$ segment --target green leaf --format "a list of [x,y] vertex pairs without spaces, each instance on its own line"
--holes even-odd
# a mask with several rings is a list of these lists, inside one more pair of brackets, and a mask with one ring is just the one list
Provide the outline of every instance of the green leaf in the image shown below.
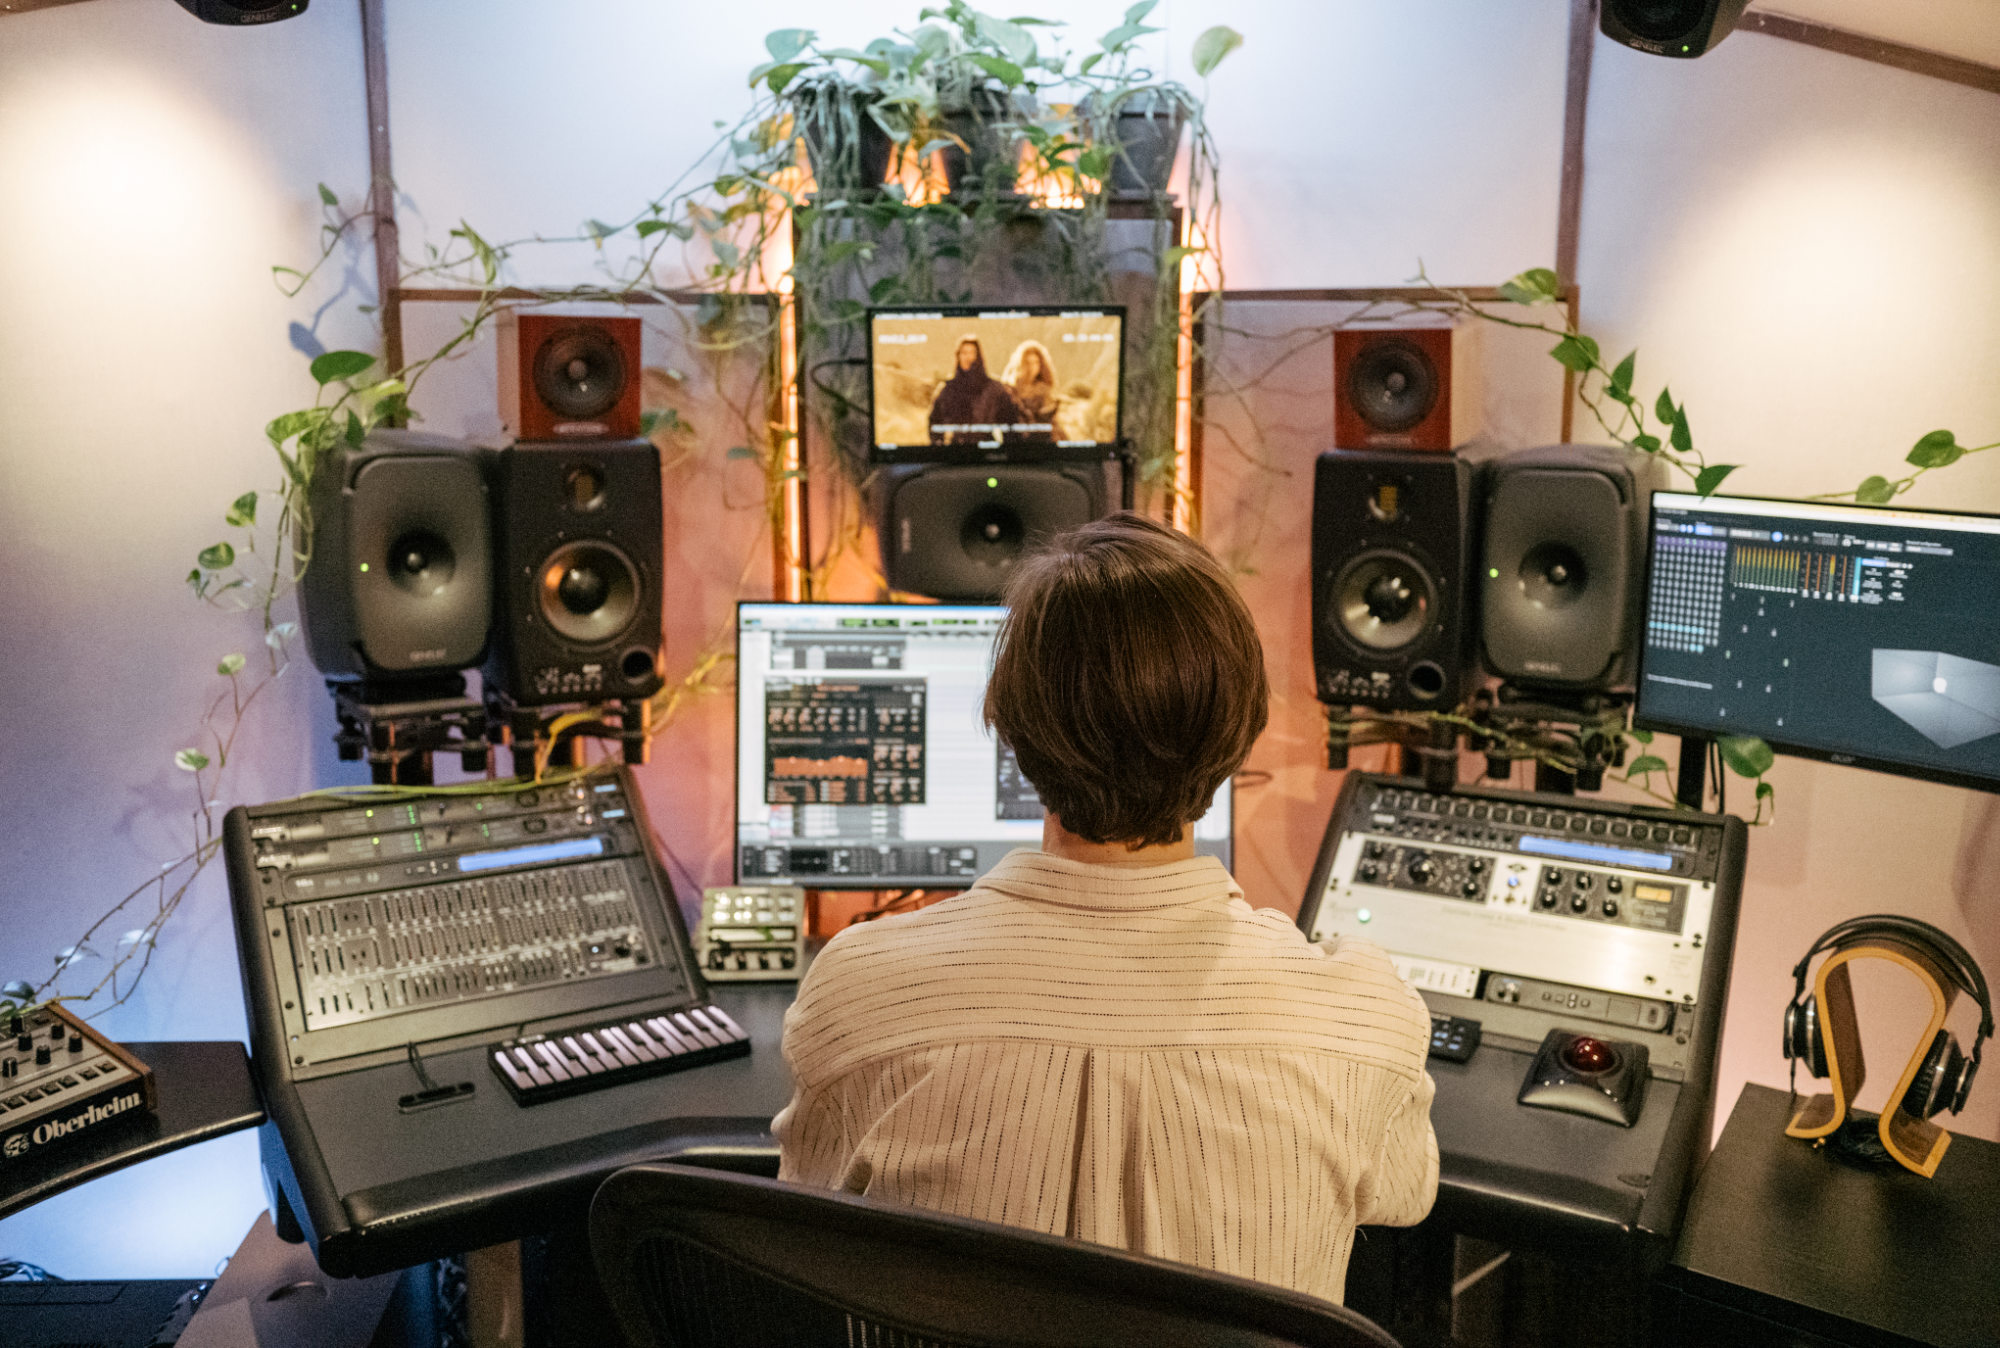
[[741,259],[741,252],[737,245],[727,239],[715,238],[711,242],[712,251],[723,267],[734,271]]
[[968,53],[966,59],[1010,88],[1020,85],[1024,77],[1022,69],[1018,64],[1000,57],[979,53]]
[[1100,144],[1091,147],[1080,154],[1077,161],[1077,171],[1084,176],[1101,182],[1106,176],[1112,161],[1112,151],[1109,146]]
[[1663,757],[1648,754],[1634,759],[1626,774],[1628,779],[1648,774],[1652,772],[1665,772],[1669,766]]
[[1864,504],[1883,504],[1891,501],[1896,493],[1893,483],[1878,474],[1867,478],[1857,487],[1854,494],[1857,502]]
[[976,13],[975,26],[980,39],[1001,51],[1016,68],[1030,64],[1035,60],[1037,53],[1035,40],[1027,30],[1010,21],[982,13]]
[[1906,461],[1921,468],[1942,468],[1958,460],[1965,452],[1964,448],[1956,442],[1954,434],[1948,430],[1937,430],[1927,434],[1918,441],[1906,457]]
[[764,75],[764,84],[774,96],[782,95],[784,91],[797,76],[808,67],[803,63],[785,63],[771,69]]
[[197,559],[202,568],[211,571],[220,571],[233,565],[235,561],[235,553],[233,548],[227,541],[214,544],[200,552]]
[[731,460],[756,460],[761,457],[755,450],[747,446],[738,445],[730,448],[726,453],[725,458]]
[[1670,423],[1675,419],[1676,413],[1675,406],[1671,398],[1669,388],[1663,387],[1655,403],[1655,415],[1662,423]]
[[1599,349],[1594,339],[1582,334],[1567,334],[1548,353],[1568,369],[1578,373],[1588,372],[1599,359]]
[[1695,480],[1696,493],[1703,496],[1713,495],[1725,478],[1735,471],[1738,465],[1724,464],[1714,464],[1704,468],[1697,473]]
[[765,37],[765,46],[773,60],[780,63],[789,62],[814,40],[815,32],[801,28],[787,28],[772,31]]
[[1129,23],[1138,23],[1150,14],[1153,9],[1157,7],[1158,0],[1138,0],[1128,7],[1124,15],[1124,22]]
[[904,285],[904,278],[900,275],[890,275],[878,279],[869,288],[870,303],[878,305],[888,303]]
[[1761,738],[1751,737],[1726,736],[1719,739],[1718,744],[1725,765],[1737,775],[1748,778],[1759,778],[1773,766],[1774,758],[1772,750]]
[[604,239],[613,236],[620,231],[618,227],[593,218],[585,221],[583,229],[587,237],[600,242]]
[[258,493],[253,490],[243,494],[234,501],[225,513],[225,522],[236,527],[249,527],[255,524],[258,500]]
[[1636,349],[1625,357],[1613,370],[1610,377],[1611,388],[1629,394],[1635,373]]
[[186,771],[198,772],[207,767],[211,760],[198,750],[189,748],[177,751],[174,756],[175,765]]
[[197,598],[205,597],[208,583],[208,579],[199,568],[191,570],[184,579],[185,583],[193,590]]
[[1534,268],[1522,272],[1501,285],[1499,289],[1504,300],[1523,305],[1531,305],[1553,302],[1560,292],[1560,279],[1554,271],[1546,268]]
[[218,674],[225,676],[233,676],[241,671],[245,667],[246,661],[245,657],[239,653],[233,653],[225,656],[218,664],[217,669]]
[[272,626],[265,634],[265,644],[273,650],[282,652],[285,644],[298,630],[296,622],[281,622]]
[[339,204],[337,196],[324,182],[317,184],[318,195],[326,206],[337,208]]
[[1088,54],[1080,61],[1077,72],[1079,76],[1088,74],[1103,58],[1105,54],[1102,50]]
[[1243,44],[1244,39],[1241,34],[1225,25],[1216,25],[1203,32],[1197,39],[1193,47],[1192,64],[1197,74],[1206,79],[1228,54]]
[[649,437],[658,430],[675,431],[689,428],[675,408],[644,409],[641,414],[640,425],[641,435]]
[[347,380],[363,372],[375,363],[375,358],[362,352],[344,350],[324,353],[311,362],[310,373],[317,383],[323,386],[338,380]]
[[1643,745],[1653,743],[1654,735],[1652,731],[1641,729],[1633,729],[1626,732],[1632,740]]
[[321,413],[316,409],[303,409],[281,415],[267,424],[266,436],[274,446],[280,446],[287,440],[305,430]]
[[1692,451],[1693,444],[1686,407],[1683,405],[1675,409],[1669,440],[1674,450],[1684,454]]
[[1632,447],[1648,453],[1658,453],[1662,447],[1662,443],[1658,437],[1648,434],[1641,434],[1634,437],[1630,443]]
[[841,47],[826,49],[821,54],[827,58],[846,60],[867,68],[879,78],[888,78],[890,66],[887,61],[863,51],[858,51],[852,48]]
[[350,446],[358,447],[363,443],[366,433],[365,428],[357,415],[351,409],[347,414],[346,425],[344,431],[344,438]]
[[1108,32],[1100,41],[1100,46],[1108,53],[1116,53],[1126,48],[1139,37],[1151,32],[1161,31],[1160,29],[1128,22]]

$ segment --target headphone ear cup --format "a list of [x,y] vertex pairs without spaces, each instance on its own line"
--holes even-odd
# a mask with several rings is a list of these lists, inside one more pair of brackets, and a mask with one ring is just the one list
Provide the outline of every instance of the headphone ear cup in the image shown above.
[[1902,1109],[1913,1117],[1927,1118],[1939,1112],[1955,1095],[1956,1077],[1965,1062],[1949,1032],[1940,1030],[1934,1036],[1901,1102]]
[[1793,1024],[1793,1055],[1805,1068],[1810,1077],[1821,1078],[1828,1076],[1828,1067],[1818,1013],[1818,998],[1809,994],[1803,1002],[1796,1004],[1796,1018]]

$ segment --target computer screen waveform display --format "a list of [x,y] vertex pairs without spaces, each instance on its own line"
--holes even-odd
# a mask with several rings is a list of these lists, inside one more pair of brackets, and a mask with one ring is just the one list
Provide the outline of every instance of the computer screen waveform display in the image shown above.
[[[822,888],[963,887],[1013,849],[1040,845],[1044,815],[1042,802],[1009,748],[985,729],[981,712],[996,637],[1006,610],[998,606],[790,604],[745,603],[738,612],[737,877],[741,883],[796,883]],[[1231,792],[1226,782],[1194,830],[1197,851],[1231,861]]]
[[1989,515],[1657,492],[1653,498],[1645,627],[1636,720],[1647,728],[1715,735],[1753,735],[1782,751],[1989,790],[2000,790],[2000,519]]
[[883,463],[922,459],[942,448],[965,450],[1085,450],[1115,447],[1120,434],[1123,310],[1115,307],[982,309],[963,307],[916,311],[884,309],[869,312],[873,456]]

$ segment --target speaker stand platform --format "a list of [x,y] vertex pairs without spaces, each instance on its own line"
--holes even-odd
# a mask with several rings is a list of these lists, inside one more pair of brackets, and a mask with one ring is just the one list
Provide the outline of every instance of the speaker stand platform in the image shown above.
[[617,739],[624,763],[635,767],[646,763],[651,732],[649,702],[645,699],[588,704],[577,703],[546,706],[519,706],[497,691],[488,696],[484,712],[498,742],[511,746],[514,775],[524,778],[535,775],[537,759],[546,743],[555,740],[549,759],[580,767],[582,738]]
[[440,752],[457,753],[466,772],[485,772],[490,750],[486,709],[479,700],[466,697],[463,675],[453,674],[397,683],[328,681],[340,727],[334,738],[341,761],[368,761],[374,784],[428,786],[434,783],[433,756]]
[[[1573,795],[1577,790],[1600,791],[1606,768],[1623,762],[1624,739],[1631,699],[1629,693],[1572,693],[1539,689],[1520,689],[1502,683],[1497,699],[1479,708],[1474,717],[1505,743],[1523,744],[1564,754],[1578,765],[1571,772],[1538,756],[1535,760],[1535,791]],[[1488,748],[1489,775],[1506,775],[1492,770],[1504,762],[1510,769],[1515,755]]]

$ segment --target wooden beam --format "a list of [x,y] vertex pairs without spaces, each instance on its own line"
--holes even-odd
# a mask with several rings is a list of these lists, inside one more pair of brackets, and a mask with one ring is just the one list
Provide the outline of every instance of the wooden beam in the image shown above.
[[1591,65],[1598,25],[1598,0],[1571,0],[1562,154],[1560,171],[1555,270],[1565,288],[1575,283],[1579,242],[1584,165],[1584,139]]
[[380,313],[384,337],[384,368],[393,373],[404,365],[403,338],[400,309],[400,259],[388,116],[388,84],[383,0],[360,0],[370,171],[369,207],[373,215],[373,230]]
[[[708,292],[686,289],[618,294],[567,293],[561,290],[544,291],[520,287],[506,287],[490,293],[492,297],[558,303],[610,303],[635,305],[678,304],[691,306],[698,305]],[[393,293],[401,303],[459,302],[475,303],[488,294],[476,288],[428,287],[396,288]],[[760,304],[768,304],[771,297],[760,292],[743,296]]]
[[1791,16],[1752,10],[1741,17],[1738,29],[1758,33],[1992,93],[2000,93],[2000,68]]
[[0,15],[25,12],[79,2],[79,0],[0,0]]

